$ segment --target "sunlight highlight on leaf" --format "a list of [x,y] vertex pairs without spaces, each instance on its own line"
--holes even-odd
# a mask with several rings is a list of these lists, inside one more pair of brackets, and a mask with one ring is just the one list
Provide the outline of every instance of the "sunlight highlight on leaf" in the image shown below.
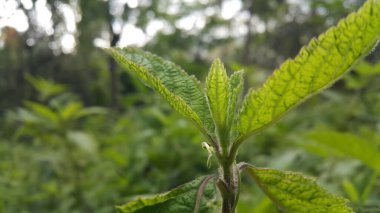
[[244,139],[276,121],[282,117],[288,111],[312,95],[329,86],[340,78],[356,61],[364,56],[373,49],[380,35],[380,1],[376,0],[368,0],[357,13],[352,13],[345,19],[339,22],[337,26],[331,28],[326,32],[310,42],[308,46],[304,47],[296,58],[292,60],[288,60],[277,70],[273,74],[260,89],[256,90],[251,89],[245,99],[240,113],[239,124],[240,140]]
[[275,204],[285,212],[289,212],[306,213],[310,212],[317,213],[328,213],[332,212],[337,213],[351,213],[355,212],[351,208],[347,206],[347,200],[338,196],[329,193],[324,189],[317,185],[314,179],[307,177],[300,173],[276,170],[274,169],[264,169],[246,165],[245,168],[259,186]]
[[206,91],[210,107],[211,112],[216,125],[217,125],[218,131],[226,132],[226,124],[228,103],[229,81],[225,68],[220,59],[215,59],[210,69],[208,76],[206,80]]

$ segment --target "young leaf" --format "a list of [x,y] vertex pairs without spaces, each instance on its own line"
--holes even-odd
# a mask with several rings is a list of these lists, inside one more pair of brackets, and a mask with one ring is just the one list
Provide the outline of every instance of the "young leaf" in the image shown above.
[[226,132],[226,124],[228,103],[229,81],[225,68],[220,59],[215,59],[210,69],[210,71],[206,80],[206,91],[210,107],[210,110],[216,125],[219,132]]
[[337,213],[353,213],[354,211],[346,205],[347,203],[346,199],[337,196],[329,193],[324,189],[317,185],[314,179],[305,176],[300,173],[259,168],[251,166],[245,165],[243,166],[259,186],[276,205],[285,212],[290,212],[305,213],[309,212],[318,213],[328,213],[332,212]]
[[110,48],[105,50],[120,63],[125,68],[134,74],[147,85],[151,87],[159,93],[164,98],[168,101],[171,106],[181,114],[195,123],[202,131],[205,135],[212,135],[214,131],[214,125],[210,113],[205,95],[197,79],[193,76],[189,76],[186,72],[176,65],[157,56],[134,48],[126,48],[122,49],[118,48]]
[[353,13],[339,23],[336,27],[332,27],[326,32],[310,42],[308,46],[302,49],[297,57],[293,60],[288,60],[277,70],[273,74],[260,89],[256,91],[252,90],[247,94],[240,112],[239,121],[239,142],[251,135],[269,125],[280,118],[288,111],[312,95],[332,84],[348,70],[356,61],[364,56],[373,48],[380,36],[380,0],[368,0],[357,13]]
[[228,98],[227,123],[228,129],[232,126],[235,118],[235,114],[237,102],[241,93],[242,87],[243,89],[244,79],[243,80],[244,71],[242,70],[234,72],[231,76],[230,75],[228,92],[229,96]]
[[[193,212],[196,202],[198,189],[206,177],[201,177],[182,185],[168,192],[152,196],[146,197],[140,197],[124,205],[117,207],[118,212],[120,213],[141,212],[139,213],[148,212],[162,213],[173,212]],[[214,198],[215,194],[215,189],[212,183],[208,182],[203,194],[203,198],[198,210],[205,213],[207,212],[211,212],[211,208],[206,204]]]

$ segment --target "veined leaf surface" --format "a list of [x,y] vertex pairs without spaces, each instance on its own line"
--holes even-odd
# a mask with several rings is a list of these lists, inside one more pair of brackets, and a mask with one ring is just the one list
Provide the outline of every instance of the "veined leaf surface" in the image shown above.
[[347,200],[338,196],[329,193],[324,189],[317,185],[314,179],[305,176],[300,173],[275,170],[276,169],[268,169],[258,168],[251,166],[247,166],[246,169],[260,187],[275,204],[285,212],[294,213],[292,212],[303,213],[311,212],[316,213],[351,213],[355,212],[351,208],[347,206]]
[[228,101],[229,91],[229,80],[225,69],[223,64],[219,59],[215,59],[210,69],[208,76],[206,80],[206,90],[211,112],[214,120],[219,132],[225,132],[227,116]]
[[241,70],[233,73],[230,77],[229,82],[229,86],[228,90],[229,90],[228,94],[229,94],[228,100],[227,121],[228,130],[232,127],[233,132],[236,129],[232,126],[234,125],[235,114],[237,103],[243,87],[244,81],[243,76],[245,71]]
[[367,54],[374,46],[378,40],[380,35],[380,0],[368,0],[357,13],[353,13],[323,34],[316,39],[314,39],[304,48],[300,52],[294,60],[288,60],[277,70],[273,74],[259,90],[250,90],[243,103],[239,118],[239,128],[240,140],[244,139],[281,118],[286,112],[303,101],[310,96],[330,85],[345,73],[359,59]]
[[176,65],[157,56],[140,50],[135,48],[126,48],[122,49],[118,48],[110,48],[105,50],[118,61],[121,65],[134,74],[147,85],[151,87],[167,100],[171,106],[181,114],[195,123],[206,134],[211,135],[214,131],[214,126],[205,95],[198,80],[193,76],[189,76],[186,72]]
[[[140,197],[124,205],[117,207],[118,212],[123,213],[137,212],[142,213],[148,213],[152,212],[157,213],[178,212],[185,213],[192,213],[194,210],[197,194],[199,188],[202,183],[205,179],[205,177],[200,177],[188,183],[182,185],[172,190],[165,193],[160,194],[147,197]],[[214,187],[212,183],[208,182],[204,190],[203,197],[200,204],[199,212],[205,213],[212,212],[212,207],[208,206],[208,202],[210,202],[214,197],[216,192]]]

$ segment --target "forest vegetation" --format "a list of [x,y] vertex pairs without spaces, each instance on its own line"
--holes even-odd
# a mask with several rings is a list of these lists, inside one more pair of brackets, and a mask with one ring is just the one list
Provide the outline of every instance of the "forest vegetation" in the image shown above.
[[[218,169],[217,159],[213,156],[208,162],[209,152],[201,147],[207,139],[192,123],[173,110],[169,104],[119,65],[103,48],[135,46],[179,65],[191,75],[205,82],[214,58],[220,58],[229,74],[238,70],[244,70],[244,86],[241,93],[246,94],[250,88],[259,89],[267,78],[287,59],[295,57],[303,46],[370,0],[244,0],[106,0],[7,0],[0,2],[0,212],[10,213],[29,212],[115,212],[115,206],[124,204],[139,195],[155,194],[167,191]],[[354,64],[351,71],[329,88],[305,101],[261,133],[249,138],[241,145],[237,162],[252,162],[255,166],[298,172],[315,178],[318,184],[332,193],[344,197],[355,212],[380,212],[380,149],[380,49],[371,49],[369,54]],[[242,176],[238,212],[275,213],[279,210],[250,177]],[[211,198],[210,205],[216,204],[217,200]]]

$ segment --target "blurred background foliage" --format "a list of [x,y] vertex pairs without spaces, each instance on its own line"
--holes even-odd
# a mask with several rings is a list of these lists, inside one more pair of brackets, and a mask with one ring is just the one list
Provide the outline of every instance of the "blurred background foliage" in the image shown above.
[[[302,46],[346,15],[360,7],[362,0],[134,0],[1,0],[0,8],[0,212],[114,212],[114,205],[123,203],[135,195],[162,192],[211,171],[206,167],[207,153],[201,149],[202,137],[194,126],[172,111],[169,106],[149,89],[120,69],[100,48],[114,46],[137,46],[180,64],[185,70],[203,80],[212,59],[221,57],[230,72],[242,69],[246,70],[246,87],[258,87],[273,70],[287,58],[294,57]],[[330,89],[306,102],[273,126],[244,144],[238,159],[260,166],[297,171],[316,177],[319,183],[336,193],[347,197],[357,212],[380,212],[380,150],[380,59],[380,52],[378,48],[355,66],[352,71]],[[242,193],[240,197],[239,212],[278,212],[249,179],[243,178]],[[215,161],[210,169],[216,171]]]

